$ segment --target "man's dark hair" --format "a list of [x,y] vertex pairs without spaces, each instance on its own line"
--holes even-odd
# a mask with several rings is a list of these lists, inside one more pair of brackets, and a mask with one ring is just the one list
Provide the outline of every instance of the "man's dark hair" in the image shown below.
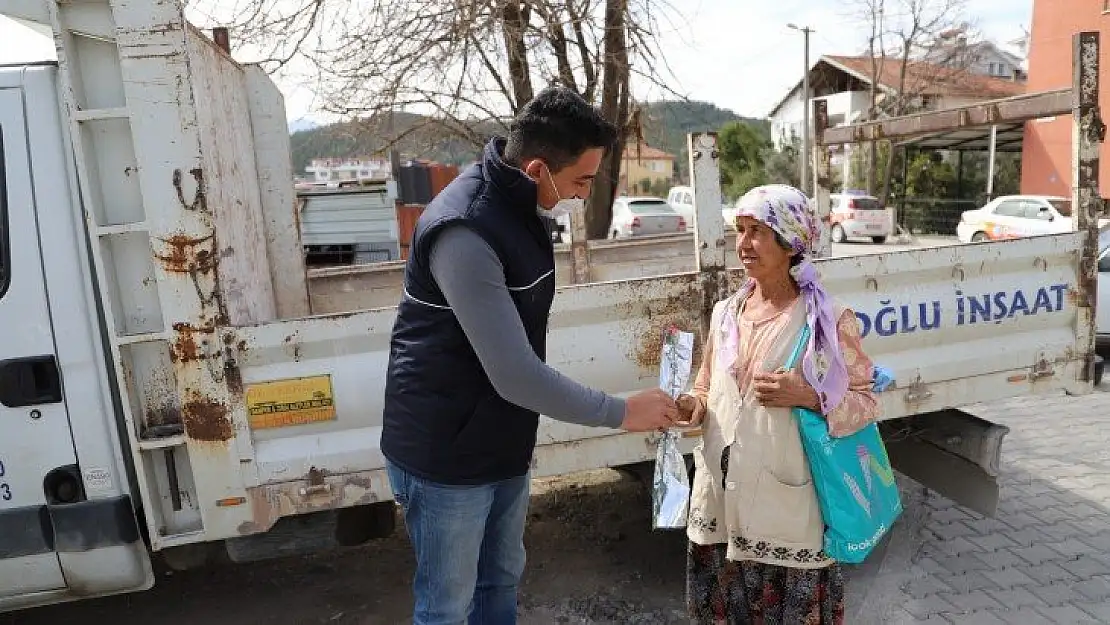
[[576,161],[586,150],[593,148],[611,149],[617,140],[617,127],[603,117],[598,109],[592,106],[573,90],[562,87],[550,87],[543,90],[524,106],[511,123],[504,157],[507,162],[519,166],[529,159],[542,159],[556,172]]

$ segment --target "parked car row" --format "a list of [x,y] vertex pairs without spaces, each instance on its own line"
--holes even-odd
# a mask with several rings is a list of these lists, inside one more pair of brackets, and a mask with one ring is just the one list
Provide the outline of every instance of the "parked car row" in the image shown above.
[[[843,193],[830,195],[831,209],[831,234],[833,242],[842,243],[852,239],[868,239],[877,244],[883,244],[893,232],[893,221],[891,213],[881,203],[878,198],[859,191],[848,190]],[[685,217],[687,224],[692,224],[694,210],[692,188],[685,186],[677,186],[670,189],[667,202],[677,213]],[[728,227],[732,227],[735,217],[735,206],[727,203],[722,209],[722,217]]]
[[[955,233],[961,242],[967,243],[1060,233],[1075,229],[1070,199],[1060,197],[1036,195],[1010,195],[997,198],[979,208],[963,212]],[[671,187],[667,199],[652,197],[618,197],[614,203],[608,237],[615,239],[683,232],[692,227],[695,216],[693,189],[688,186]],[[868,239],[877,244],[884,244],[895,231],[893,215],[876,197],[861,191],[848,190],[830,195],[830,232],[833,243],[844,243],[854,239]],[[728,203],[721,210],[726,227],[733,227],[736,205]],[[1100,219],[1100,227],[1110,223],[1110,219]]]

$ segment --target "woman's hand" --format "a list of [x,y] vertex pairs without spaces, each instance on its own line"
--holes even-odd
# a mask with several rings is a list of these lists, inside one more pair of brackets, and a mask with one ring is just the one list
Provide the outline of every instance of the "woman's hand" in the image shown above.
[[788,408],[801,407],[820,412],[820,403],[818,394],[806,380],[796,371],[785,372],[777,371],[770,373],[758,373],[753,376],[753,386],[756,397],[760,404],[767,407]]
[[676,403],[679,413],[679,418],[673,425],[680,427],[691,427],[700,425],[703,421],[706,410],[706,406],[704,402],[696,396],[689,394],[682,394],[676,399]]

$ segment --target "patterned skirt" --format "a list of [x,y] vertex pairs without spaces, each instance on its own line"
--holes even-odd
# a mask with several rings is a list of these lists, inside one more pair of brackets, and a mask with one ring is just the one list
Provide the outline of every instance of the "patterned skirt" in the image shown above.
[[729,561],[726,557],[727,544],[701,545],[689,543],[687,566],[687,603],[691,618],[699,625],[842,625],[844,621],[844,581],[841,568],[836,564],[820,569],[800,569],[760,563]]

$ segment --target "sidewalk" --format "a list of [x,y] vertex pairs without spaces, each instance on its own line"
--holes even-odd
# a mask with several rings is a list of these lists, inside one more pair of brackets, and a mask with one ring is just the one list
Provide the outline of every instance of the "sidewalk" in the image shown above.
[[925,495],[926,518],[910,571],[900,576],[893,614],[886,622],[899,623],[1021,624],[1056,623],[1063,624],[1110,623],[1110,393],[1098,392],[1084,397],[1057,396],[1034,400],[1016,400],[974,407],[970,412],[1013,428],[1003,446],[1002,494],[997,519],[986,519],[932,493]]

